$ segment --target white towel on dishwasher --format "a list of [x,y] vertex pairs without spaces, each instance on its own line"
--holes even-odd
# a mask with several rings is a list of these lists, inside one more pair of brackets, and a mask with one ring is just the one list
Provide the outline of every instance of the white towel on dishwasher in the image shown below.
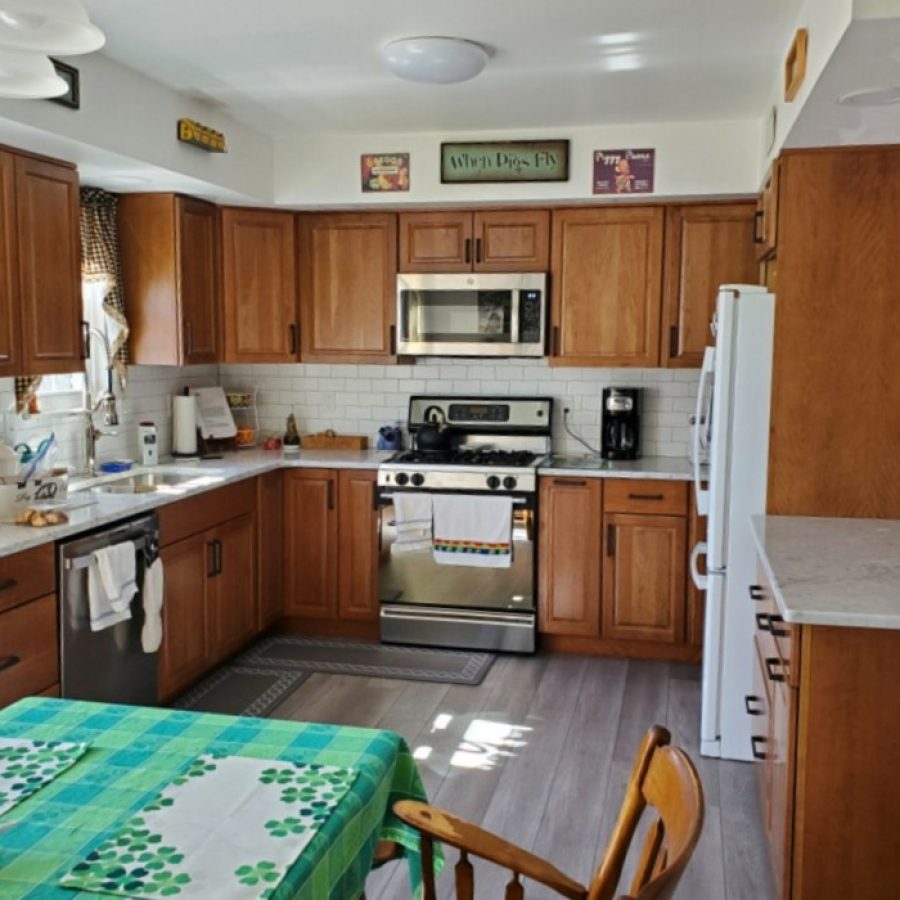
[[428,493],[411,492],[407,493],[398,492],[393,495],[393,502],[395,515],[396,537],[391,547],[391,553],[407,553],[432,550],[432,495]]
[[436,563],[477,567],[506,568],[512,563],[512,526],[513,498],[508,496],[434,495],[433,500],[434,530],[433,556]]
[[145,653],[154,653],[159,650],[163,637],[162,612],[164,592],[164,572],[162,559],[158,556],[153,563],[145,569],[142,593],[143,599],[144,623],[141,636],[142,648]]
[[130,540],[94,552],[92,562],[88,569],[88,597],[91,630],[97,632],[131,618],[131,601],[137,591],[135,545]]

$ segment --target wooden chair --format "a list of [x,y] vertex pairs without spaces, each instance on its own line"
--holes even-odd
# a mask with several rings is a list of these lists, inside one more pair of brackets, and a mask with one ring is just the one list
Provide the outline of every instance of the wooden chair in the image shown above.
[[460,858],[455,868],[457,900],[474,900],[474,874],[470,854],[511,870],[513,875],[506,888],[505,900],[522,900],[525,891],[519,877],[531,878],[570,900],[613,900],[620,879],[625,858],[644,809],[650,805],[658,815],[649,828],[629,894],[620,896],[620,900],[665,900],[671,898],[698,840],[703,822],[703,792],[696,770],[684,751],[670,746],[670,733],[661,726],[652,726],[642,740],[610,842],[588,888],[565,875],[552,864],[476,826],[426,804],[403,800],[394,805],[395,815],[420,832],[424,881],[424,900],[436,900],[433,866],[433,840],[460,849]]

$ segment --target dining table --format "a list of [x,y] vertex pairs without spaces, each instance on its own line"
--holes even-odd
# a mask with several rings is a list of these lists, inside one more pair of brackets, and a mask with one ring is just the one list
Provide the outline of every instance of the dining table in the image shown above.
[[427,799],[411,750],[400,735],[389,731],[320,723],[230,716],[169,709],[30,697],[0,710],[0,738],[88,743],[89,748],[76,763],[0,817],[0,896],[6,900],[71,900],[99,894],[62,887],[59,880],[153,800],[202,754],[293,763],[345,767],[356,773],[352,786],[267,897],[271,900],[353,900],[363,893],[379,841],[393,841],[409,869],[410,897],[421,891],[421,863],[418,834],[395,817],[391,807],[400,799]]

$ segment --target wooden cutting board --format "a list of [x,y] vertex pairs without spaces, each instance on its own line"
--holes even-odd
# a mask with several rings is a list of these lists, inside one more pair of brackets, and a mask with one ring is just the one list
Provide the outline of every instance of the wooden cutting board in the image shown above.
[[368,450],[368,437],[364,435],[341,435],[331,431],[314,434],[301,435],[301,445],[302,449],[359,450]]

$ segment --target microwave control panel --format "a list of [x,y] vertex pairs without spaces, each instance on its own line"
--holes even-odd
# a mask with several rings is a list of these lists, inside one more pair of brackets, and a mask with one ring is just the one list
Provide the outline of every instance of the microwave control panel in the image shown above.
[[519,337],[521,343],[539,343],[542,338],[542,292],[537,290],[523,290],[520,294],[519,314],[520,318]]

